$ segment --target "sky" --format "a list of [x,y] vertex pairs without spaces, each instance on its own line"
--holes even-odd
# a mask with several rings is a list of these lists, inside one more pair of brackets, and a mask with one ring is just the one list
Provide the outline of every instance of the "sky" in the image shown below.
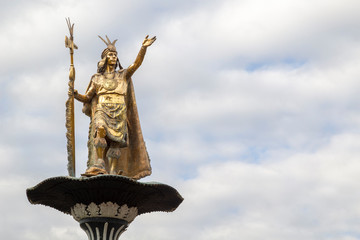
[[[118,39],[116,46],[121,64],[126,67],[133,63],[146,35],[156,36],[157,40],[148,50],[143,63],[133,77],[142,130],[151,160],[153,174],[139,181],[156,181],[176,187],[185,200],[174,213],[153,213],[138,216],[120,239],[135,240],[155,239],[162,240],[239,240],[360,240],[360,70],[360,2],[356,0],[194,0],[173,1],[157,0],[110,1],[26,0],[10,1],[0,0],[0,66],[0,165],[0,235],[7,240],[64,239],[71,240],[88,239],[73,218],[51,208],[28,203],[25,191],[46,178],[67,175],[67,165],[65,117],[69,63],[69,51],[65,48],[64,39],[68,32],[65,16],[75,23],[74,40],[79,47],[74,56],[76,72],[75,88],[84,93],[105,46],[97,35]],[[86,169],[89,118],[81,112],[82,105],[75,103],[77,177]]]

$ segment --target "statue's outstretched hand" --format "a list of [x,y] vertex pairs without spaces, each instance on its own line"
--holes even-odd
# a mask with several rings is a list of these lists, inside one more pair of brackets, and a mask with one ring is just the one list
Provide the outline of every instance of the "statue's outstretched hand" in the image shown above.
[[148,39],[149,35],[147,35],[144,40],[142,46],[146,47],[151,46],[156,39],[156,36],[152,37],[154,38]]

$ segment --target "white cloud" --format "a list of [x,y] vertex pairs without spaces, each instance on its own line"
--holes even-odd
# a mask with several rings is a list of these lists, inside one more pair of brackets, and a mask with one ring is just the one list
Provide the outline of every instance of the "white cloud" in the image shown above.
[[178,211],[170,216],[162,214],[143,216],[139,217],[142,227],[147,230],[138,235],[134,229],[131,234],[145,240],[145,235],[162,239],[221,239],[225,237],[229,239],[273,239],[331,239],[326,236],[337,236],[351,239],[350,233],[356,234],[358,228],[360,209],[358,205],[359,194],[354,190],[358,188],[360,164],[358,160],[360,136],[356,134],[346,134],[333,137],[329,144],[312,153],[299,153],[295,152],[282,159],[269,159],[264,163],[258,164],[235,162],[236,161],[204,165],[199,168],[199,175],[194,179],[177,184],[185,199]]
[[[280,1],[228,1],[199,1],[174,3],[159,1],[105,2],[37,1],[30,5],[26,2],[6,4],[2,10],[0,46],[3,56],[1,63],[0,149],[4,180],[0,179],[1,211],[7,221],[3,221],[1,234],[9,239],[37,239],[50,237],[54,239],[77,239],[85,236],[72,218],[40,206],[29,206],[24,195],[25,189],[47,177],[66,174],[66,163],[64,115],[69,61],[68,51],[64,47],[64,35],[68,34],[64,18],[70,16],[75,25],[75,41],[79,47],[75,54],[75,64],[77,72],[76,87],[82,94],[86,88],[104,46],[97,36],[107,34],[111,39],[120,38],[117,45],[122,65],[127,67],[134,60],[143,38],[146,34],[157,35],[158,39],[148,51],[144,63],[134,76],[134,80],[142,126],[153,166],[154,175],[143,180],[161,181],[175,186],[186,199],[176,212],[170,214],[156,213],[138,217],[125,234],[128,239],[224,239],[334,239],[349,240],[359,238],[358,178],[359,106],[358,91],[359,87],[359,5],[357,1]],[[84,171],[87,151],[88,117],[81,114],[81,104],[76,103],[77,158],[78,172]]]

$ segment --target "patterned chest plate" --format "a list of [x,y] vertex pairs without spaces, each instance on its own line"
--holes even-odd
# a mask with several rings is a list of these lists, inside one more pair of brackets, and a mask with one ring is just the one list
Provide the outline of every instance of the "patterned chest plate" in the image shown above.
[[118,83],[117,79],[107,79],[107,77],[104,81],[103,86],[106,90],[111,91],[116,89],[118,85]]

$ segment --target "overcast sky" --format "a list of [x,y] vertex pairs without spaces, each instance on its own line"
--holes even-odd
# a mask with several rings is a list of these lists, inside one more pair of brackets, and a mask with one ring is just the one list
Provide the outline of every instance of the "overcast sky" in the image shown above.
[[[70,240],[88,239],[73,218],[48,207],[30,205],[25,194],[26,189],[49,177],[67,175],[67,166],[65,115],[69,62],[69,53],[64,44],[64,36],[69,34],[64,17],[70,17],[75,24],[75,43],[80,47],[75,53],[76,80],[75,85],[80,93],[84,93],[105,45],[96,35],[108,35],[111,40],[116,39],[119,58],[122,65],[126,68],[134,61],[145,35],[157,36],[157,40],[148,50],[143,64],[133,77],[142,128],[154,174],[140,181],[158,181],[175,187],[186,199],[174,213],[155,213],[138,216],[121,238],[131,240],[221,240],[360,240],[360,2],[356,0],[256,0],[109,1],[104,0],[70,1],[9,1],[1,0],[0,13],[0,134],[0,161],[1,165],[0,190],[0,234],[2,239],[13,240],[65,239]],[[82,104],[75,103],[77,176],[85,171],[87,156],[86,146],[89,120],[81,111]]]

